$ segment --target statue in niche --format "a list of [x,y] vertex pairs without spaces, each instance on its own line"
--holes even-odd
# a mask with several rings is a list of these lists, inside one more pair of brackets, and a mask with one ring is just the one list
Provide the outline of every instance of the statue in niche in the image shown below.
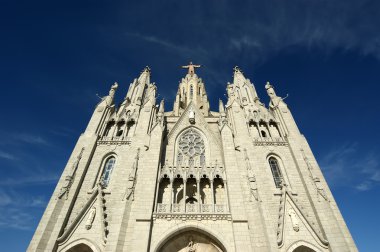
[[215,192],[215,199],[217,204],[223,204],[224,202],[224,189],[222,185],[220,184],[216,187]]
[[294,231],[298,232],[299,230],[299,223],[296,213],[293,208],[290,208],[288,212],[289,217],[290,216],[293,228]]
[[88,217],[89,218],[87,218],[85,226],[87,230],[91,229],[92,225],[93,222],[96,214],[96,208],[94,207],[93,206],[89,212]]
[[177,187],[177,191],[175,197],[176,195],[176,203],[178,204],[182,202],[183,198],[182,199],[183,191],[184,187],[183,184],[181,184]]
[[206,184],[204,188],[203,187],[204,199],[204,204],[212,204],[211,189],[209,184]]
[[163,190],[163,203],[170,203],[171,187],[170,189],[169,185],[166,185],[164,189]]

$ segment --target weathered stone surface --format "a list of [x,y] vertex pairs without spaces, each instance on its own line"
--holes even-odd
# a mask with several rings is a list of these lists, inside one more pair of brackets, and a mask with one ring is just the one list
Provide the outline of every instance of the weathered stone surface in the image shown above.
[[227,84],[228,101],[225,106],[220,100],[218,112],[211,111],[203,81],[195,73],[196,68],[201,66],[190,64],[186,66],[188,73],[180,82],[172,111],[165,111],[163,101],[156,107],[156,85],[150,82],[150,70],[147,66],[138,78],[133,81],[123,102],[119,107],[115,107],[113,99],[118,83],[113,84],[109,93],[96,107],[86,130],[80,137],[66,166],[31,242],[27,251],[237,251],[358,251],[321,171],[306,140],[299,130],[290,111],[281,97],[277,96],[272,85],[268,82],[265,87],[271,100],[268,109],[261,103],[254,87],[239,68],[235,67],[233,81]]

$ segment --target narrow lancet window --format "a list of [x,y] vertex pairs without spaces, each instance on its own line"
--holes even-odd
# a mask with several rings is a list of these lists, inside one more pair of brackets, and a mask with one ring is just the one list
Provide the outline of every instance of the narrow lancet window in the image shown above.
[[273,157],[270,157],[269,159],[269,163],[272,173],[276,187],[279,188],[281,187],[282,177],[282,176],[277,159]]
[[115,159],[114,157],[110,157],[106,162],[103,170],[103,174],[101,178],[102,182],[105,188],[106,187],[107,187],[109,183],[112,171],[114,167],[115,163]]

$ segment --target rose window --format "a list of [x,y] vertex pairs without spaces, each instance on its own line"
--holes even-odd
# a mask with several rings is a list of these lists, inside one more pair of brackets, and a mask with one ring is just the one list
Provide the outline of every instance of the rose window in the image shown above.
[[204,141],[200,135],[200,134],[195,131],[191,129],[182,134],[182,135],[179,140],[179,151],[177,159],[181,164],[182,160],[182,156],[183,156],[187,157],[189,161],[189,166],[193,163],[196,156],[200,156],[200,164],[203,165],[205,160],[204,155],[205,148]]
[[179,141],[179,147],[182,153],[187,156],[189,157],[193,157],[199,155],[201,155],[204,151],[204,142],[201,136],[196,132],[191,129],[182,135]]

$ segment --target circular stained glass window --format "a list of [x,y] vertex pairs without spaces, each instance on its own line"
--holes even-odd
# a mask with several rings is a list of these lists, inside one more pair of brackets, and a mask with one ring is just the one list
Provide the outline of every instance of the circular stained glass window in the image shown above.
[[189,157],[194,157],[203,154],[205,149],[204,142],[201,136],[197,132],[192,129],[188,129],[180,138],[179,143],[179,148],[181,152],[185,155]]

